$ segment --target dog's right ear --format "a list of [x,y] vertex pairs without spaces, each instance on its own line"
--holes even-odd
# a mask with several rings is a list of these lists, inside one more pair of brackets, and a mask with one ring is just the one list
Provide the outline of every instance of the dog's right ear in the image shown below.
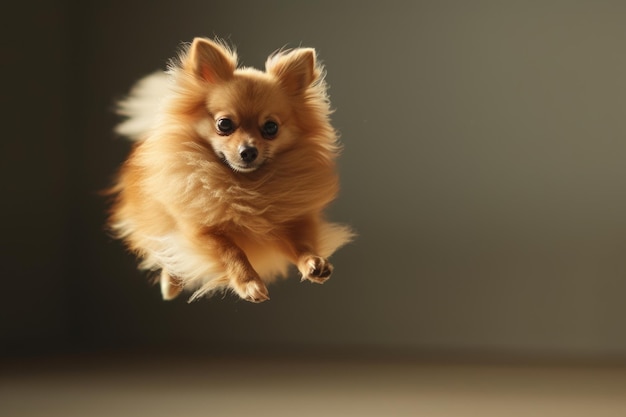
[[310,48],[298,48],[290,51],[279,51],[270,56],[266,62],[266,71],[279,79],[284,88],[292,94],[302,94],[314,81],[320,77],[320,71],[316,63],[316,54],[314,49]]
[[185,60],[185,67],[197,76],[211,83],[230,80],[237,66],[237,54],[224,44],[203,38],[195,38],[189,48],[187,56]]

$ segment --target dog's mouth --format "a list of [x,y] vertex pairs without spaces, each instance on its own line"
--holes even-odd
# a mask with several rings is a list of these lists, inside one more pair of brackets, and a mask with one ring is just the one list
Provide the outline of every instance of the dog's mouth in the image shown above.
[[224,154],[220,152],[219,155],[220,158],[223,163],[235,172],[242,173],[249,173],[257,170],[263,163],[263,161],[256,160],[253,162],[247,163],[243,162],[239,162],[235,163],[230,161]]

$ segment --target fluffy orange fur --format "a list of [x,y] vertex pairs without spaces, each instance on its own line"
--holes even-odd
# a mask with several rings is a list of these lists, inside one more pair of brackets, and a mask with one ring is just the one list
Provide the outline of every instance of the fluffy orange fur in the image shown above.
[[[312,49],[304,48],[278,52],[268,58],[265,71],[237,67],[237,55],[222,43],[197,37],[171,65],[167,73],[154,74],[139,82],[127,99],[120,104],[120,113],[129,117],[118,128],[118,132],[138,141],[121,170],[116,185],[110,190],[115,197],[110,216],[110,228],[142,259],[141,268],[160,272],[163,299],[175,298],[182,290],[194,291],[191,299],[229,288],[245,300],[259,302],[269,299],[266,284],[287,273],[289,263],[295,264],[304,279],[321,284],[331,275],[332,267],[327,258],[353,236],[348,227],[327,222],[322,212],[337,195],[339,183],[335,167],[339,146],[336,133],[330,123],[330,110],[323,70]],[[254,155],[244,154],[252,148]]]

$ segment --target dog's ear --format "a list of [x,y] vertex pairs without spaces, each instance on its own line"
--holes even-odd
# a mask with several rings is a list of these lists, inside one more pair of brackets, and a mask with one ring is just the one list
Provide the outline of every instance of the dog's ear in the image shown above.
[[237,65],[237,57],[235,53],[226,46],[226,45],[203,38],[195,38],[190,46],[186,60],[186,68],[203,79],[212,83],[229,80],[232,77]]
[[316,65],[316,57],[315,50],[311,48],[299,48],[291,51],[283,52],[278,52],[270,56],[266,62],[266,71],[278,78],[286,90],[293,94],[301,94],[305,90],[320,76],[320,72]]

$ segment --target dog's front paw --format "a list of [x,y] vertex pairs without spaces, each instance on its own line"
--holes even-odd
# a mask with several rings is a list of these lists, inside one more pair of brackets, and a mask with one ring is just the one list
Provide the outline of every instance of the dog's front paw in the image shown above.
[[308,280],[312,282],[322,284],[329,278],[333,270],[333,267],[327,259],[318,256],[308,255],[300,263],[300,271],[302,275],[302,280]]
[[238,295],[243,299],[250,302],[258,303],[269,300],[269,293],[267,288],[263,282],[259,279],[251,279],[244,282],[238,282],[233,284],[233,288]]

